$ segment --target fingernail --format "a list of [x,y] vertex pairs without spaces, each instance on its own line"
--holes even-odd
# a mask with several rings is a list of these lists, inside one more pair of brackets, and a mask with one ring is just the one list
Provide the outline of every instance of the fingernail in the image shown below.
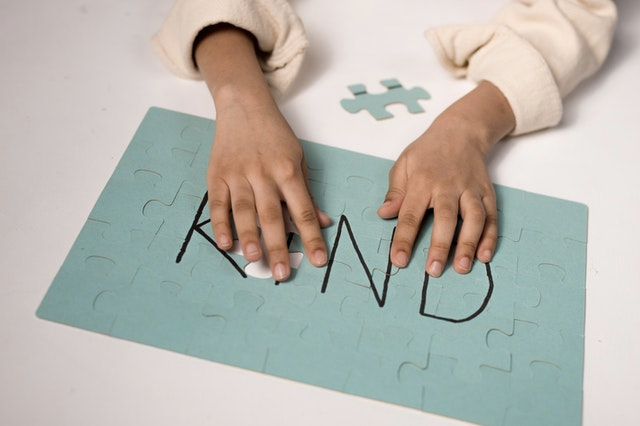
[[463,257],[459,262],[459,264],[460,268],[466,272],[468,272],[471,268],[471,261],[469,257]]
[[396,253],[395,258],[396,262],[396,266],[401,267],[402,267],[406,266],[408,262],[408,258],[407,254],[403,251],[400,251]]
[[280,263],[279,263],[275,265],[274,270],[274,278],[279,281],[281,281],[287,279],[288,275],[288,273],[287,269],[284,264]]
[[322,250],[316,250],[313,255],[314,263],[317,266],[321,266],[325,264],[327,260],[326,255],[326,253]]
[[489,262],[492,256],[492,251],[487,249],[488,250],[483,251],[482,254],[482,261],[486,263],[487,262]]
[[218,239],[218,244],[221,248],[226,249],[232,246],[230,239],[227,235],[221,235]]
[[438,261],[433,261],[435,262],[432,262],[428,270],[428,274],[431,276],[435,277],[439,277],[442,273],[443,272],[443,268],[442,264]]

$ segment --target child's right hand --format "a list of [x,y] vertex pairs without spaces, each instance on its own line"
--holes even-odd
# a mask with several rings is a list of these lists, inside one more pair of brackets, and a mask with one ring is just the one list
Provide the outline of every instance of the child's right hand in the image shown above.
[[[308,189],[306,163],[301,145],[279,110],[269,90],[256,56],[254,41],[251,34],[227,24],[220,24],[207,30],[196,45],[194,55],[197,65],[211,92],[216,108],[217,126],[207,174],[207,182],[211,222],[216,243],[223,249],[230,249],[233,244],[231,214],[245,259],[255,262],[266,254],[274,278],[280,282],[290,276],[290,262],[282,203],[286,203],[291,218],[296,226],[308,258],[314,266],[323,266],[328,258],[320,227],[329,225],[331,218],[316,208]],[[267,253],[263,253],[257,219],[259,220],[262,236]]]
[[[217,126],[207,174],[207,181],[210,211],[214,235],[217,243],[223,249],[230,249],[233,241],[230,217],[231,212],[244,257],[250,261],[256,261],[267,254],[273,277],[278,280],[285,280],[290,274],[289,253],[282,206],[284,201],[297,228],[310,262],[316,266],[325,265],[327,258],[326,247],[319,227],[330,225],[330,218],[316,207],[310,195],[307,183],[307,171],[303,150],[298,140],[278,109],[270,105],[247,108],[238,101],[230,102],[226,108],[217,107]],[[262,252],[256,214],[259,221],[267,253]]]

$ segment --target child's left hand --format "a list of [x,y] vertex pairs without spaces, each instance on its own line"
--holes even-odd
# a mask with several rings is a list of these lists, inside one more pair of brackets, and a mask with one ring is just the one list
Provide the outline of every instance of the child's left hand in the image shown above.
[[398,217],[398,225],[393,239],[390,256],[394,266],[403,267],[408,263],[417,234],[427,210],[432,209],[434,216],[433,230],[426,265],[427,274],[437,277],[441,275],[447,262],[458,222],[458,215],[462,218],[462,226],[457,241],[453,266],[458,273],[468,273],[476,256],[482,262],[489,262],[495,250],[498,234],[497,213],[495,193],[485,165],[485,157],[493,145],[513,129],[514,119],[510,108],[499,90],[490,83],[482,82],[478,87],[443,112],[421,136],[404,150],[391,170],[388,191],[377,213],[384,218]]

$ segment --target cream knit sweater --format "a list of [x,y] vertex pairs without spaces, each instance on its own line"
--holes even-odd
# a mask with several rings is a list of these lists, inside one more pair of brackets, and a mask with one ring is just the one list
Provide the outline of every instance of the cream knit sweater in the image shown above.
[[[516,117],[515,134],[521,134],[556,125],[562,117],[562,99],[583,80],[598,70],[606,58],[612,41],[617,15],[616,8],[612,0],[513,0],[506,3],[502,11],[489,22],[445,26],[427,30],[425,34],[443,65],[457,77],[465,77],[475,81],[487,80],[497,86],[506,97]],[[193,62],[192,49],[195,38],[203,28],[223,21],[251,32],[257,38],[262,68],[269,83],[277,92],[284,93],[297,74],[308,43],[302,23],[286,0],[177,0],[153,41],[157,51],[165,64],[179,76],[198,80],[199,74]]]

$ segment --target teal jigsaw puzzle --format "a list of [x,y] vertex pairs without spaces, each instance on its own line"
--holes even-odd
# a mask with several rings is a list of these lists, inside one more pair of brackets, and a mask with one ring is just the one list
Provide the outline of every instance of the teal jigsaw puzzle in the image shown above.
[[375,210],[386,191],[389,160],[303,141],[309,169],[310,188],[320,208],[333,217],[332,225],[323,230],[331,257],[326,267],[316,268],[306,261],[295,227],[289,227],[289,245],[294,267],[291,280],[276,282],[261,264],[248,264],[238,253],[219,250],[210,229],[204,177],[216,125],[212,120],[151,107],[86,222],[36,313],[41,318],[185,354],[318,386],[487,425],[581,425],[583,369],[587,209],[585,205],[496,185],[501,235],[494,259],[488,264],[476,263],[468,275],[458,275],[449,266],[441,278],[430,277],[423,272],[431,229],[427,219],[408,267],[399,270],[391,266],[388,253],[396,221],[378,219]]

